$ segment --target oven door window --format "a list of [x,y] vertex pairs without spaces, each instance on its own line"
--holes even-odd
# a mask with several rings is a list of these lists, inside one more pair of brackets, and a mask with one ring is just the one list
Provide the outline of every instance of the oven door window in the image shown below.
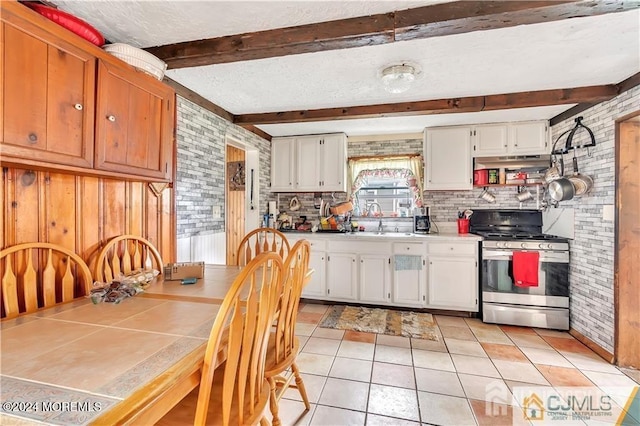
[[541,253],[538,272],[538,287],[519,287],[514,284],[512,256],[510,251],[500,252],[495,251],[490,253],[483,253],[482,272],[482,291],[488,292],[551,296],[569,296],[569,290],[568,279],[569,271],[568,256],[566,262],[564,253],[557,256],[551,253]]

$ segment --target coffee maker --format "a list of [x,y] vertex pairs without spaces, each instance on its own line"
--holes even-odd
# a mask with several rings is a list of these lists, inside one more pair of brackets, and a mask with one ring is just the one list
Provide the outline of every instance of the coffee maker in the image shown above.
[[418,233],[425,234],[429,233],[430,228],[430,224],[429,207],[423,207],[414,209],[414,233]]

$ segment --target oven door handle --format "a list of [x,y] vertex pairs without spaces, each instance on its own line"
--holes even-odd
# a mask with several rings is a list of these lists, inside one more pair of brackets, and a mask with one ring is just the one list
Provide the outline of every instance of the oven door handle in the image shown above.
[[[569,263],[568,254],[564,253],[543,252],[539,252],[540,254],[539,263]],[[513,251],[509,250],[508,251],[496,250],[490,251],[485,249],[482,253],[482,260],[502,260],[511,261]]]

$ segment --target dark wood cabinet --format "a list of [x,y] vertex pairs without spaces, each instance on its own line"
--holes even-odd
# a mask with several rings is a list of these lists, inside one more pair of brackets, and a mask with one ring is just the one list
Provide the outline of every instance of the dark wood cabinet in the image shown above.
[[173,128],[175,95],[172,89],[161,83],[151,85],[147,75],[132,75],[130,70],[100,61],[98,68],[98,75],[96,121],[96,146],[95,167],[104,170],[142,175],[165,180],[171,179]]
[[33,25],[26,25],[22,28],[2,22],[3,49],[2,54],[2,155],[44,161],[81,167],[93,167],[94,125],[95,56],[60,40]]

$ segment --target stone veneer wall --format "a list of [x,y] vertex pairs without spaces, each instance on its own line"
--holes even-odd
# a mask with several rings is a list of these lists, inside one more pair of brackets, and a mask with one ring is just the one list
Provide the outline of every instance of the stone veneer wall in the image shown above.
[[[589,149],[590,157],[585,148],[576,151],[580,172],[592,176],[595,185],[589,194],[563,203],[559,207],[572,207],[575,212],[575,239],[570,243],[571,327],[610,352],[614,353],[614,259],[615,221],[603,221],[603,207],[609,205],[615,205],[615,120],[636,111],[640,110],[640,86],[621,94],[612,100],[601,103],[579,114],[584,118],[582,122],[594,132],[597,146]],[[565,131],[574,127],[575,123],[573,117],[552,127],[553,142]],[[574,145],[587,144],[590,140],[586,131],[580,130],[574,137]],[[564,157],[571,170],[572,151]],[[566,142],[566,134],[558,144]]]
[[[475,188],[471,191],[424,191],[424,205],[429,206],[432,220],[436,222],[455,222],[457,218],[457,211],[469,208],[473,209],[480,208],[519,208],[519,203],[515,197],[517,193],[516,187],[507,187],[501,188],[495,187],[490,189],[496,196],[496,203],[490,204],[479,198],[484,188]],[[423,153],[423,138],[417,139],[385,140],[348,142],[348,157],[361,156],[390,155]],[[314,206],[314,193],[283,193],[278,195],[272,195],[271,199],[279,201],[280,211],[288,213],[296,218],[301,215],[306,215],[309,219],[318,217],[318,210]],[[301,204],[301,209],[293,213],[288,210],[289,201],[296,194]],[[346,193],[334,193],[335,198],[341,202],[346,199]],[[523,208],[536,208],[536,204],[533,200],[523,204]],[[327,200],[332,200],[331,193],[322,193],[322,199]],[[542,197],[542,192],[540,192],[540,200]],[[535,188],[531,188],[532,193]]]
[[[224,232],[224,205],[225,195],[224,172],[226,141],[228,137],[259,150],[260,172],[259,178],[260,202],[260,211],[267,211],[268,187],[270,179],[270,142],[222,118],[190,101],[178,96],[177,101],[177,166],[176,189],[177,231],[178,239]],[[212,212],[213,205],[221,206],[221,218],[214,218]]]

